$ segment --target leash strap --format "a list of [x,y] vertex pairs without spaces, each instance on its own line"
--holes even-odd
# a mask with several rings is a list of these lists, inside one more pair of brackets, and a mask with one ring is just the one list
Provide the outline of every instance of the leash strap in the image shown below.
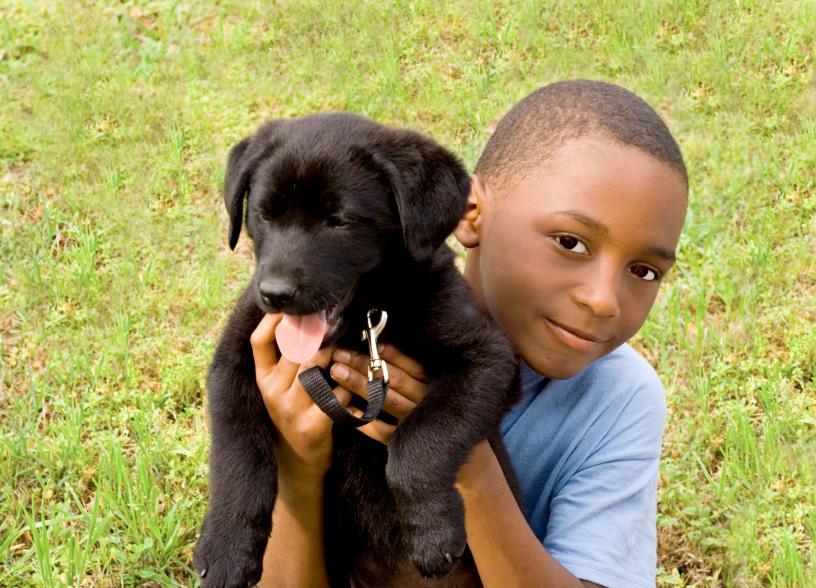
[[382,378],[377,378],[368,382],[367,390],[368,394],[368,401],[366,409],[362,417],[355,417],[338,401],[331,388],[323,376],[319,367],[313,367],[299,374],[299,380],[304,388],[316,405],[336,423],[343,426],[357,428],[374,420],[381,412],[388,388],[388,383]]
[[[384,328],[388,318],[388,314],[384,310],[370,309],[367,314],[367,327],[362,333],[362,340],[368,341],[370,354],[367,391],[368,401],[363,417],[354,417],[337,399],[318,367],[314,367],[301,373],[298,379],[315,404],[336,423],[345,426],[356,428],[374,420],[382,411],[389,385],[389,377],[386,363],[379,357],[377,346],[377,339]],[[379,312],[379,321],[375,325],[372,317]],[[376,372],[382,373],[381,377],[373,377]]]

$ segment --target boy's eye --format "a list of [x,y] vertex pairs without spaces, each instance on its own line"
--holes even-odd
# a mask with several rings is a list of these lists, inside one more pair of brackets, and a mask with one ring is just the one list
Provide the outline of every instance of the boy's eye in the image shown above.
[[636,276],[648,282],[658,281],[661,277],[659,272],[647,266],[643,265],[637,265],[632,267],[630,271]]
[[580,240],[575,237],[566,235],[556,236],[556,240],[561,247],[575,253],[588,253],[588,249]]

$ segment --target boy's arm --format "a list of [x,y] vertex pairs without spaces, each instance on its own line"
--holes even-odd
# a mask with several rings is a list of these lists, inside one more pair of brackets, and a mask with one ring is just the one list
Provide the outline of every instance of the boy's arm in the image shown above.
[[527,587],[531,585],[568,588],[597,587],[595,583],[580,580],[550,556],[529,527],[507,483],[495,455],[486,441],[476,446],[470,460],[460,471],[456,485],[465,502],[465,520],[468,542],[483,584],[485,588]]
[[264,557],[262,578],[259,587],[264,588],[306,586],[317,588],[329,588],[330,584],[326,570],[324,548],[324,523],[323,478],[310,481],[304,479],[296,481],[279,480],[279,494],[273,513],[273,532],[269,539]]
[[[499,464],[489,444],[485,441],[476,446],[470,460],[461,468],[456,485],[465,502],[465,520],[468,544],[474,556],[479,574],[485,588],[498,588],[539,586],[575,588],[600,586],[591,582],[581,581],[550,556],[530,528],[509,487]],[[414,360],[404,355],[391,345],[386,344],[380,351],[380,356],[388,362],[392,383],[387,402],[389,413],[401,420],[424,395],[424,374],[421,366]],[[337,363],[332,370],[332,378],[360,396],[365,394],[365,374],[366,358],[354,352],[341,350],[332,357]],[[359,430],[382,443],[387,443],[395,427],[379,421],[373,421]],[[345,369],[341,373],[336,370],[341,363]]]
[[[259,584],[262,588],[305,586],[318,588],[329,587],[324,554],[324,480],[332,460],[332,422],[310,399],[299,383],[296,375],[311,364],[298,365],[278,357],[275,347],[275,330],[281,319],[281,315],[266,315],[256,329],[251,338],[258,387],[275,428],[274,446],[278,465],[278,494],[272,517],[272,532],[265,551],[262,578]],[[322,367],[328,366],[333,349],[329,348],[319,352],[312,361]],[[348,404],[352,393],[338,389],[334,391],[342,405]]]

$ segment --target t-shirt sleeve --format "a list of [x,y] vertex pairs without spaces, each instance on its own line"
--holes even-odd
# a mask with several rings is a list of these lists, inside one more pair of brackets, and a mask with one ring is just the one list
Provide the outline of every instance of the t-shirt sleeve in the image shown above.
[[591,581],[610,588],[640,586],[654,588],[656,564],[656,514],[657,486],[663,429],[665,422],[665,395],[656,374],[640,385],[613,420],[599,419],[593,424],[604,430],[591,431],[583,439],[592,446],[578,449],[588,456],[575,471],[560,480],[554,490],[544,546],[552,556],[580,579]]

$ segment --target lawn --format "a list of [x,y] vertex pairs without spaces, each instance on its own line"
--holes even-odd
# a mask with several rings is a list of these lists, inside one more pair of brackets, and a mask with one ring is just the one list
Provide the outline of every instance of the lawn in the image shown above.
[[0,585],[12,587],[115,586],[198,586],[190,558],[206,504],[208,439],[204,387],[207,365],[225,317],[252,268],[247,240],[230,252],[220,191],[228,148],[267,119],[330,110],[352,110],[388,124],[421,130],[456,151],[471,169],[498,118],[518,99],[547,82],[578,76],[618,83],[638,93],[662,114],[684,151],[691,180],[691,204],[676,266],[667,279],[651,318],[633,343],[657,368],[666,386],[669,410],[659,491],[659,586],[800,587],[816,585],[816,77],[816,3],[795,1],[475,2],[388,1],[83,1],[2,0],[0,12]]

